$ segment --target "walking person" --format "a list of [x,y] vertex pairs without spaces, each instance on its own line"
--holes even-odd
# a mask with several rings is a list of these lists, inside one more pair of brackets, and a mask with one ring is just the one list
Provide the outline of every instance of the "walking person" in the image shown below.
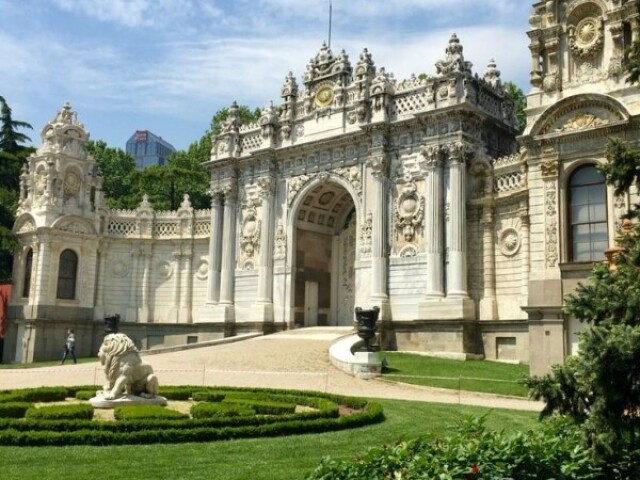
[[64,353],[60,365],[63,365],[69,353],[73,359],[74,364],[76,364],[77,360],[75,352],[75,337],[73,329],[69,329],[67,332],[67,337],[66,339]]

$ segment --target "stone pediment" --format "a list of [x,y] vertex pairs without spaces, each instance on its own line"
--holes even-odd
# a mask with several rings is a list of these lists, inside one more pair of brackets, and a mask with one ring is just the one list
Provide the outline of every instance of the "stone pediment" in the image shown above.
[[96,236],[97,233],[93,225],[83,218],[75,216],[65,216],[53,223],[52,228],[61,231],[75,234]]
[[544,112],[531,128],[530,135],[535,136],[541,136],[565,134],[573,133],[626,122],[629,118],[629,113],[621,103],[611,97],[603,95],[577,95],[565,99],[557,103]]

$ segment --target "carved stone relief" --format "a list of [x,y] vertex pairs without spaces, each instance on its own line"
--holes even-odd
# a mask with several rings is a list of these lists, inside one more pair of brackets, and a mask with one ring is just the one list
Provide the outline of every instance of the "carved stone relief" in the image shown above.
[[371,257],[372,239],[372,213],[368,211],[362,223],[360,233],[360,251],[361,257]]
[[240,241],[240,247],[245,259],[253,257],[259,248],[261,222],[257,217],[256,206],[249,206],[244,213],[244,217],[242,221]]
[[556,267],[558,260],[558,235],[557,212],[557,194],[555,177],[551,181],[544,181],[545,201],[545,255],[547,267]]
[[286,255],[286,248],[287,242],[285,229],[282,223],[278,223],[275,233],[274,244],[274,261],[281,261],[285,259]]
[[503,229],[498,233],[498,244],[500,252],[504,255],[508,257],[512,257],[519,251],[520,247],[520,235],[517,229],[511,226]]
[[417,191],[416,183],[410,182],[403,187],[397,201],[397,205],[395,211],[395,220],[394,225],[401,239],[405,242],[410,242],[414,241],[416,234],[416,229],[421,226],[423,217],[425,200]]

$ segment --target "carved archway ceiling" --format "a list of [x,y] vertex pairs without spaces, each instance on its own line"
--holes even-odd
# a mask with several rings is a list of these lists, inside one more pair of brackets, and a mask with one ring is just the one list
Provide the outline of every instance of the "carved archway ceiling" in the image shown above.
[[306,194],[298,210],[296,218],[296,226],[301,229],[314,231],[329,234],[333,234],[342,230],[342,224],[348,212],[353,208],[354,204],[350,194],[342,186],[332,183],[324,183],[317,186],[311,191]]

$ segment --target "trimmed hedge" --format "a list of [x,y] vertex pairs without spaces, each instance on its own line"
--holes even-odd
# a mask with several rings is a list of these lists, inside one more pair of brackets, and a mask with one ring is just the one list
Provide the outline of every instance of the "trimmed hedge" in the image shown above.
[[29,408],[33,407],[33,404],[28,402],[7,402],[5,403],[0,403],[0,418],[23,418],[26,412]]
[[[195,442],[324,432],[352,428],[383,421],[384,415],[380,405],[361,399],[324,393],[289,390],[190,386],[164,388],[160,395],[182,400],[195,397],[219,398],[223,394],[228,401],[220,403],[200,403],[196,405],[213,405],[219,408],[243,408],[252,403],[268,405],[286,404],[288,410],[297,405],[307,405],[315,410],[296,413],[265,415],[219,416],[208,418],[167,418],[163,413],[171,410],[159,407],[163,412],[162,418],[132,417],[114,422],[76,419],[0,418],[0,445],[15,446],[58,446],[79,444],[96,445]],[[96,389],[92,386],[66,388],[66,397],[72,397],[84,390]],[[339,416],[339,406],[346,406],[360,410],[346,416]],[[22,390],[0,392],[11,396],[25,394]],[[126,406],[136,410],[142,406]],[[63,405],[68,408],[82,405]]]
[[200,391],[192,393],[192,399],[197,402],[220,402],[224,400],[226,396],[224,393],[214,391],[210,392],[206,391]]
[[228,417],[249,416],[253,416],[257,413],[249,404],[235,403],[220,403],[202,402],[192,405],[190,411],[191,415],[194,419]]
[[159,405],[122,405],[116,407],[114,411],[114,417],[118,420],[154,419],[186,419],[190,417],[186,414],[177,411],[169,409]]
[[96,389],[92,390],[80,390],[75,393],[75,398],[79,400],[88,400],[96,396]]
[[295,413],[296,405],[295,403],[274,402],[268,401],[253,401],[249,399],[235,399],[231,398],[225,400],[222,404],[247,406],[255,412],[255,414],[262,415],[279,415]]
[[91,420],[94,412],[93,407],[89,404],[71,404],[67,405],[54,405],[38,407],[31,407],[26,411],[25,418],[30,419],[69,420]]

